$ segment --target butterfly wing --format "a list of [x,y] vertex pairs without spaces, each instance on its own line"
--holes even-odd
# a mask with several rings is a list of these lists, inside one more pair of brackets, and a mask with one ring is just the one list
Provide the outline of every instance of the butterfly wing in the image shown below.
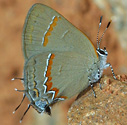
[[[75,27],[62,16],[54,10],[47,6],[40,4],[36,4],[32,6],[28,13],[24,26],[22,37],[23,42],[23,46],[24,56],[26,60],[30,57],[38,53],[48,52],[48,51],[52,52],[56,51],[59,52],[72,51],[80,53],[84,53],[84,55],[88,55],[92,58],[97,58],[97,54],[95,49],[93,45],[87,37],[86,35],[85,35]],[[87,48],[87,52],[86,50]]]
[[85,58],[84,56],[79,54],[80,53],[68,52],[56,52],[52,53],[48,52],[44,52],[43,54],[38,54],[31,57],[26,63],[24,69],[24,76],[25,80],[24,82],[25,90],[29,91],[28,92],[28,96],[29,100],[37,100],[43,98],[48,98],[46,99],[50,101],[48,102],[52,102],[54,98],[69,98],[76,94],[77,94],[87,87],[88,87],[88,72],[86,72],[88,67],[90,67],[89,62],[90,61],[85,61],[84,62]]
[[69,22],[62,16],[54,10],[44,5],[40,4],[34,4],[29,11],[25,21],[22,37],[23,43],[23,50],[25,59],[24,74],[24,84],[26,95],[31,102],[31,105],[39,112],[46,110],[46,105],[52,103],[56,99],[64,100],[63,99],[69,98],[80,92],[88,86],[88,75],[89,75],[88,71],[92,66],[96,61],[97,63],[98,58],[95,47],[93,45],[87,37]]

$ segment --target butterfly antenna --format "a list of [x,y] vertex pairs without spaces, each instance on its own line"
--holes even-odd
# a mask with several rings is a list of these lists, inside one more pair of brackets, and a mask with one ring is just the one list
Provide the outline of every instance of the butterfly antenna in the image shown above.
[[12,78],[11,80],[13,81],[17,79],[22,80],[24,80],[24,78]]
[[102,22],[103,15],[102,17],[101,15],[100,19],[99,26],[97,34],[97,48],[101,47],[99,45],[99,43],[98,39],[99,35],[100,29]]
[[28,107],[24,113],[20,121],[20,123],[21,123],[24,117],[30,108],[31,104],[29,104]]
[[[26,94],[23,93],[23,97],[20,103],[13,112],[13,114],[18,110],[25,98]],[[18,91],[20,91],[19,89]]]
[[104,31],[99,41],[98,45],[100,48],[100,42],[101,42],[104,35],[110,25],[112,21],[110,20],[107,25],[107,26]]

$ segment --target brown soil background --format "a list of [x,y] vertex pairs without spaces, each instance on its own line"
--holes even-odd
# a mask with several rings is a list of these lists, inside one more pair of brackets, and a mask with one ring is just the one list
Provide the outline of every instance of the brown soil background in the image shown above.
[[[102,14],[103,16],[103,20],[101,29],[100,34],[103,32],[109,20],[113,17],[120,17],[121,20],[117,20],[113,21],[110,27],[107,31],[103,39],[101,46],[102,48],[106,45],[109,55],[108,60],[112,65],[116,74],[127,74],[127,39],[124,39],[126,35],[126,30],[125,17],[121,18],[120,16],[125,12],[123,10],[119,9],[120,14],[116,16],[111,10],[112,4],[101,3],[100,5],[104,5],[101,9],[91,0],[30,0],[32,1],[26,0],[0,0],[0,125],[15,125],[19,124],[19,121],[26,108],[29,101],[26,99],[18,111],[13,115],[12,113],[16,106],[18,105],[22,98],[22,94],[15,91],[14,92],[14,88],[23,89],[22,83],[17,80],[12,82],[11,79],[14,77],[22,77],[22,73],[23,69],[24,61],[22,50],[21,37],[24,21],[28,11],[31,6],[35,3],[43,3],[53,8],[63,15],[73,24],[86,34],[93,42],[96,47],[96,36],[98,28],[99,19]],[[86,119],[82,119],[84,114],[78,111],[78,116],[75,114],[77,110],[77,106],[79,108],[91,104],[81,105],[79,104],[84,104],[82,99],[78,99],[74,110],[73,106],[70,108],[68,116],[68,124],[88,124],[88,122],[85,123]],[[38,118],[38,114],[32,108],[27,114],[24,119],[22,124],[27,125],[42,124],[42,121]],[[120,94],[111,94],[109,89],[106,89],[109,84],[111,86],[119,84],[122,86],[124,81],[126,81],[126,75],[121,77],[125,79],[121,83],[115,82],[113,85],[112,82],[108,82],[105,88],[102,92],[97,94],[99,99],[99,94],[101,94],[101,99],[103,94],[109,92],[111,96],[115,97],[117,95],[117,98],[125,99],[126,95],[118,96]],[[121,124],[127,123],[126,120],[127,114],[124,114],[124,116],[118,118],[121,119],[118,123],[116,118],[114,121],[117,123]],[[74,98],[71,101],[64,104],[65,113]],[[93,117],[89,117],[87,121],[97,121],[97,119],[93,119]],[[108,75],[112,73],[109,68],[104,74]],[[123,106],[122,112],[127,112],[127,107]],[[89,102],[90,97],[93,101],[94,98],[90,96],[86,101]],[[125,85],[124,88],[118,89],[118,91],[124,91]],[[57,123],[62,125],[62,121]],[[109,123],[115,123],[109,120]],[[127,104],[126,100],[124,102],[123,103]],[[82,110],[89,111],[83,108]],[[110,116],[110,112],[109,114],[106,116]],[[105,119],[103,123],[106,123]],[[116,111],[113,115],[115,116]],[[103,97],[104,99],[108,97]],[[122,107],[120,104],[119,107]],[[116,107],[117,105],[113,105]],[[92,91],[89,92],[92,93]],[[114,100],[109,100],[112,101]]]

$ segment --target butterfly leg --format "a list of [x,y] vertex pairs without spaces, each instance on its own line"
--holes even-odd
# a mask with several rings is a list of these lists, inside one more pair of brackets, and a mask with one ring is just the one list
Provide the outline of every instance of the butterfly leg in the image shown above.
[[95,92],[93,88],[93,83],[91,83],[91,81],[89,77],[88,76],[89,83],[93,92],[95,99],[96,97],[96,96]]
[[100,69],[98,67],[98,74],[99,86],[102,91],[102,87],[100,81]]
[[111,68],[111,71],[113,75],[114,79],[116,79],[116,77],[113,69],[111,64],[109,63],[108,62],[105,66],[105,69],[109,67]]

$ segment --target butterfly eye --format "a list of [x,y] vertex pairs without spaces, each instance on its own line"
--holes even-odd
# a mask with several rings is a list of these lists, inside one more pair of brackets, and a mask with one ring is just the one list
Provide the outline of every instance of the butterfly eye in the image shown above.
[[106,53],[104,51],[100,50],[100,53],[104,55]]

